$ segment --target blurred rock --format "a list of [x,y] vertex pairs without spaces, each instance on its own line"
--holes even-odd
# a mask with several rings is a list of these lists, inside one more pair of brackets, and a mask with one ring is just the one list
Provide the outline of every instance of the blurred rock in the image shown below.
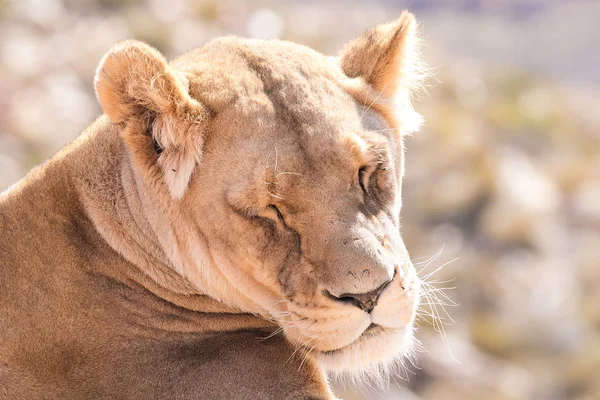
[[535,227],[542,224],[556,212],[560,204],[560,196],[554,183],[547,177],[540,173],[525,155],[517,149],[502,149],[499,154],[493,198],[490,205],[482,216],[482,231],[494,240],[506,243],[515,243],[522,242],[534,244]]

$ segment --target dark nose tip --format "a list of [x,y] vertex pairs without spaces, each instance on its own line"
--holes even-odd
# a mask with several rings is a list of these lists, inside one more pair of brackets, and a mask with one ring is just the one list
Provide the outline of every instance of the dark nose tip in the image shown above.
[[345,293],[338,296],[331,294],[329,291],[325,290],[325,294],[330,298],[336,301],[341,302],[352,304],[366,312],[371,313],[377,304],[378,301],[381,294],[393,280],[389,280],[374,290],[366,293],[355,294],[351,293]]

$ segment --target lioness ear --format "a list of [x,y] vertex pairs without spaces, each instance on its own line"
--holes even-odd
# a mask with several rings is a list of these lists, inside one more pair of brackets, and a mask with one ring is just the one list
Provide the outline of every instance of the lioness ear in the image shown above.
[[340,66],[346,75],[351,78],[361,78],[382,98],[379,100],[394,99],[409,103],[412,91],[419,86],[425,75],[425,69],[418,55],[418,38],[416,34],[416,22],[414,16],[405,10],[398,19],[389,23],[379,25],[369,30],[359,37],[349,42],[343,49],[339,57]]
[[[96,72],[95,85],[97,95],[103,109],[112,122],[126,126],[131,121],[141,122],[146,127],[141,134],[151,135],[160,153],[157,160],[171,195],[175,198],[181,198],[186,190],[194,168],[200,161],[204,134],[209,117],[207,109],[201,104],[190,97],[187,91],[187,79],[172,69],[160,52],[146,44],[135,40],[128,40],[114,45],[103,58]],[[141,151],[130,146],[130,151]],[[153,143],[149,139],[145,143]]]

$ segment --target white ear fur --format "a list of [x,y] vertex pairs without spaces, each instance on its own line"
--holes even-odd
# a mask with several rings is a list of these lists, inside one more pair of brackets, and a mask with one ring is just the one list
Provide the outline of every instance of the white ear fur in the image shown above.
[[169,188],[171,195],[176,199],[181,199],[185,193],[197,162],[193,159],[180,152],[170,150],[162,153],[158,160],[159,164],[163,170],[165,180]]
[[181,199],[186,191],[195,167],[200,164],[202,156],[202,150],[203,142],[201,133],[195,134],[193,125],[186,133],[195,137],[194,141],[188,141],[185,146],[180,146],[175,143],[174,139],[177,135],[175,131],[179,129],[185,129],[185,126],[181,126],[168,115],[163,115],[156,118],[152,127],[152,134],[155,140],[163,150],[159,157],[158,163],[162,170],[164,179],[168,187],[172,197],[176,199]]

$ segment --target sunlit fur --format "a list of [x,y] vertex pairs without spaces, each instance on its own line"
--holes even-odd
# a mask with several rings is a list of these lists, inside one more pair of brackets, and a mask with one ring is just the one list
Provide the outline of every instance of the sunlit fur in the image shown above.
[[[125,123],[126,141],[140,137],[132,120],[156,117],[151,123],[152,138],[162,150],[156,164],[161,168],[146,180],[153,187],[162,177],[172,197],[187,206],[191,221],[175,225],[169,221],[174,211],[148,217],[174,268],[205,293],[226,304],[259,314],[278,324],[289,341],[330,371],[363,371],[388,365],[409,351],[422,287],[400,236],[401,184],[404,171],[402,135],[418,128],[421,117],[412,109],[411,98],[424,76],[418,53],[415,19],[406,12],[398,20],[377,27],[349,43],[335,62],[303,47],[283,42],[266,42],[223,38],[174,60],[170,67],[157,52],[135,41],[119,45],[107,55],[97,73],[96,87],[104,109],[115,123]],[[325,291],[339,295],[370,292],[394,276],[371,315],[352,305],[337,303],[324,295]],[[372,176],[368,193],[362,194],[356,175],[364,165]],[[140,163],[154,164],[149,153],[131,151]],[[229,222],[229,231],[211,230],[217,219]],[[214,196],[224,197],[229,204],[226,209],[215,208]],[[148,114],[136,115],[140,105],[152,111]],[[228,165],[228,177],[215,169]],[[273,204],[281,210],[283,221],[274,210]],[[260,240],[241,239],[246,233]],[[217,181],[222,187],[208,186]]]
[[[0,197],[4,230],[0,230],[0,244],[11,243],[0,251],[1,281],[12,282],[0,295],[12,323],[0,326],[0,367],[0,380],[10,377],[13,390],[31,394],[27,398],[64,398],[59,390],[73,390],[69,398],[104,397],[126,386],[132,396],[143,399],[146,382],[169,385],[169,393],[203,393],[196,396],[214,399],[255,398],[246,392],[248,385],[267,381],[264,398],[299,398],[332,399],[323,371],[385,381],[388,371],[404,371],[418,347],[414,334],[418,306],[429,307],[436,328],[443,332],[443,321],[436,307],[443,294],[432,287],[428,275],[419,278],[400,234],[405,134],[416,129],[421,120],[409,101],[424,76],[418,56],[415,18],[405,11],[396,21],[376,27],[351,41],[334,60],[297,43],[221,37],[168,62],[157,50],[135,39],[116,44],[101,61],[94,83],[104,114],[74,142]],[[24,381],[11,365],[38,359],[22,368],[53,371],[51,384]],[[168,380],[148,378],[172,372],[198,374],[178,387],[179,377]],[[63,383],[73,360],[77,360],[78,386]],[[49,323],[42,339],[28,339],[40,318]],[[383,289],[380,296],[361,303],[351,299]],[[203,384],[210,378],[232,383],[225,388]],[[223,361],[222,354],[236,355],[234,361]],[[75,342],[86,357],[69,348]],[[188,358],[190,348],[200,359]],[[56,347],[67,346],[57,356]],[[209,362],[210,370],[199,368]]]

